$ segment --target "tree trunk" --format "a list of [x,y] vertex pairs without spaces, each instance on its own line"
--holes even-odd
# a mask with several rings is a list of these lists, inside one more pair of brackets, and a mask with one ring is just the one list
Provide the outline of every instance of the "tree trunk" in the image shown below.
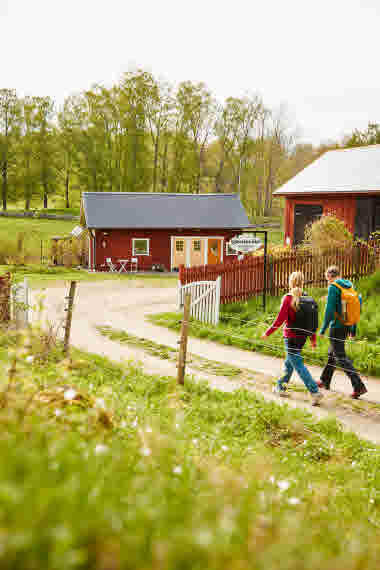
[[168,140],[166,136],[163,155],[162,164],[161,186],[162,190],[167,191],[168,177],[168,159],[167,161],[168,154]]
[[154,146],[154,155],[153,176],[153,192],[156,192],[157,182],[158,159],[159,143],[159,139],[158,135],[157,135]]
[[2,202],[3,210],[6,211],[7,209],[7,202],[8,182],[7,174],[8,166],[7,161],[4,161],[2,169]]
[[66,202],[65,206],[66,208],[70,208],[69,195],[69,190],[70,174],[69,170],[66,171],[65,182],[65,202]]
[[270,202],[272,186],[272,149],[271,149],[269,158],[268,171],[265,188],[265,193],[264,212],[264,216],[269,216],[270,214]]
[[215,177],[215,189],[216,193],[222,193],[221,179],[224,167],[224,163],[225,161],[223,156],[220,160],[218,170]]
[[46,209],[48,208],[48,187],[46,183],[43,183],[43,187],[44,191],[43,196],[43,208]]

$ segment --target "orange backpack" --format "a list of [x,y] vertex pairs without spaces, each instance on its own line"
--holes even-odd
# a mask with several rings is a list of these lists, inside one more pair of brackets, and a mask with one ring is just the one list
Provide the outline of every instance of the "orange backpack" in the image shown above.
[[342,314],[335,313],[335,316],[343,325],[348,326],[355,325],[359,322],[360,318],[361,308],[359,296],[357,292],[353,287],[345,288],[335,282],[332,283],[341,291],[341,296]]

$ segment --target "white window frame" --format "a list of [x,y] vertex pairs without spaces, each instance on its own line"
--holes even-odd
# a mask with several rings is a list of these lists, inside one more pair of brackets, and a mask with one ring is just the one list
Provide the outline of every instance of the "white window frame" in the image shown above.
[[[150,238],[132,238],[132,257],[139,256],[149,256],[150,254]],[[135,252],[135,241],[141,241],[144,240],[147,242],[147,253],[139,253]]]

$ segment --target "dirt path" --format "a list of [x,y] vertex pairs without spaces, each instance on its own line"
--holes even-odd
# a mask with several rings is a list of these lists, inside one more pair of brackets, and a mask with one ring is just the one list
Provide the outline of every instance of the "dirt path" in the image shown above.
[[[176,372],[175,363],[146,354],[143,350],[129,347],[107,339],[96,330],[96,326],[107,325],[177,349],[178,333],[151,324],[145,320],[146,315],[159,312],[176,310],[176,289],[170,288],[145,287],[143,279],[125,283],[113,282],[79,283],[72,325],[72,344],[87,351],[106,356],[116,361],[129,360],[139,361],[147,373],[174,376]],[[380,444],[380,412],[376,409],[370,409],[371,403],[380,405],[380,380],[372,379],[365,380],[370,392],[362,398],[368,403],[364,409],[359,406],[353,407],[351,402],[342,396],[350,394],[351,388],[349,380],[341,373],[337,373],[334,379],[334,393],[327,393],[321,408],[312,408],[302,392],[291,398],[281,399],[268,392],[268,379],[278,376],[281,372],[283,363],[281,359],[222,345],[201,339],[189,338],[189,352],[211,360],[235,366],[257,373],[257,382],[246,387],[260,391],[266,399],[288,404],[293,407],[301,407],[313,412],[318,417],[334,416],[346,427],[359,435]],[[55,324],[62,322],[64,311],[64,298],[67,293],[67,287],[55,286],[44,291],[44,318]],[[243,384],[227,378],[193,370],[189,367],[187,372],[197,378],[207,380],[211,386],[224,391],[231,391],[240,388]],[[315,378],[319,377],[320,369],[316,367],[310,367]],[[298,385],[302,384],[298,379],[294,378]],[[261,380],[267,379],[266,385]]]

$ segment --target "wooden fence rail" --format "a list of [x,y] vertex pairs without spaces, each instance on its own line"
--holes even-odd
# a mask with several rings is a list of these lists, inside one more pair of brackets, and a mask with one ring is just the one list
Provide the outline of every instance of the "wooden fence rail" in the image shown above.
[[[305,276],[305,285],[325,286],[325,269],[331,265],[338,265],[344,278],[362,277],[371,273],[380,265],[380,243],[369,244],[358,243],[348,250],[336,250],[321,254],[314,254],[309,251],[295,250],[274,255],[268,255],[267,266],[267,291],[274,295],[278,295],[288,288],[289,274],[294,271],[302,271]],[[264,260],[262,256],[247,256],[241,261],[234,261],[228,264],[207,265],[189,268],[181,266],[179,272],[180,283],[183,285],[197,281],[214,281],[220,276],[222,277],[220,302],[224,304],[246,300],[263,292],[264,284]]]

